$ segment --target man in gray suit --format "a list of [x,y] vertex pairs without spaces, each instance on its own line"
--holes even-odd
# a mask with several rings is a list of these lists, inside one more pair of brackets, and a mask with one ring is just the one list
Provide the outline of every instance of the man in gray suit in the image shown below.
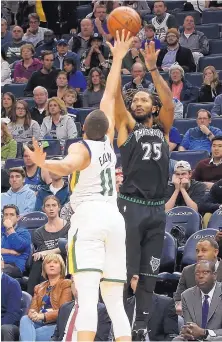
[[[214,238],[208,237],[204,237],[198,241],[196,247],[196,251],[197,261],[206,260],[214,262],[217,273],[217,281],[222,282],[222,261],[218,261],[217,258],[219,250],[218,244]],[[182,314],[181,298],[181,294],[187,289],[191,287],[195,286],[195,268],[196,264],[195,264],[184,267],[178,284],[176,292],[174,294],[174,298],[176,305],[176,311],[178,315]]]
[[195,265],[195,276],[196,286],[186,290],[181,296],[182,302],[182,309],[185,323],[181,330],[180,335],[173,340],[176,341],[205,340],[212,341],[222,341],[222,284],[216,281],[216,276],[215,265],[212,261],[202,260]]

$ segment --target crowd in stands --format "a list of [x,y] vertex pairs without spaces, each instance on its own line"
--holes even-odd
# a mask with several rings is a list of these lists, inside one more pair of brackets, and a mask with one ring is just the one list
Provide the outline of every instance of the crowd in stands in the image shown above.
[[[155,95],[156,90],[144,62],[144,46],[153,40],[158,54],[157,67],[172,91],[174,104],[174,123],[169,135],[170,160],[169,165],[169,180],[165,198],[166,217],[183,216],[182,220],[173,222],[170,233],[174,238],[177,257],[169,274],[177,280],[171,284],[175,292],[165,288],[164,281],[160,281],[153,296],[153,305],[148,324],[150,341],[175,340],[222,340],[222,212],[222,5],[221,1],[96,1],[7,1],[2,1],[1,38],[1,90],[2,96],[1,119],[1,164],[2,184],[1,207],[2,213],[1,244],[2,266],[1,293],[2,341],[51,341],[73,340],[72,331],[67,330],[70,311],[75,310],[76,291],[74,282],[66,274],[67,252],[61,241],[66,244],[72,211],[69,198],[78,178],[78,173],[64,178],[41,169],[31,161],[24,149],[24,143],[33,151],[32,136],[37,139],[49,158],[59,160],[65,156],[70,143],[81,140],[84,127],[84,121],[89,112],[99,107],[105,88],[106,79],[112,64],[112,55],[106,41],[114,43],[107,26],[107,19],[111,11],[118,6],[130,6],[138,12],[142,20],[142,27],[123,60],[121,72],[123,98],[128,109],[134,91],[143,89]],[[98,302],[98,330],[95,340],[100,341],[112,340],[113,336],[110,318],[103,303]],[[117,155],[116,182],[117,192],[122,182],[121,160],[115,138],[114,148]],[[127,302],[126,309],[130,322],[133,318],[135,299],[133,295]],[[207,320],[199,311],[204,302],[212,316]],[[186,251],[192,241],[196,241],[189,250],[194,262],[184,262]],[[197,217],[201,221],[196,229],[187,216]],[[183,236],[182,250],[178,236],[173,234],[177,229]],[[161,272],[168,272],[168,267],[161,266]],[[209,293],[208,298],[201,298],[200,294]],[[174,210],[181,207],[179,214]],[[157,101],[157,108],[162,105]],[[209,232],[205,237],[204,230]]]

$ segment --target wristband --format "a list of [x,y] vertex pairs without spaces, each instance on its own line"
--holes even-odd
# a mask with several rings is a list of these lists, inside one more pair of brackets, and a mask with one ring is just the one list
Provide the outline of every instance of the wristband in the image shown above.
[[155,68],[148,70],[150,72],[154,71],[158,69],[156,66]]
[[214,134],[211,132],[206,136],[209,137]]

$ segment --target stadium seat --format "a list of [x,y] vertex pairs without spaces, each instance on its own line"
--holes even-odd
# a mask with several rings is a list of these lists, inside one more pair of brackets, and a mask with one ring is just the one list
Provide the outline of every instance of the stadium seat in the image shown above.
[[182,260],[182,268],[185,266],[192,264],[194,264],[196,261],[196,245],[199,240],[204,237],[214,237],[217,231],[216,229],[207,228],[199,231],[190,236],[185,245]]
[[[40,143],[42,143],[44,150],[47,154],[47,156],[58,156],[62,154],[62,150],[61,145],[59,140],[55,139],[44,139],[37,141]],[[49,146],[45,147],[46,143]]]
[[20,98],[24,97],[24,90],[26,86],[26,84],[6,84],[5,86],[4,84],[3,90],[3,94],[7,92],[12,92],[15,96],[16,98]]
[[175,8],[179,8],[179,9],[183,10],[183,1],[177,1],[175,4],[175,1],[165,1],[165,5],[166,5],[168,11],[166,12],[175,10]]
[[[164,80],[168,81],[169,79],[169,73],[167,72],[160,72],[160,74],[164,79]],[[153,82],[152,79],[152,77],[150,73],[146,73],[146,77],[149,81]]]
[[184,160],[190,163],[192,170],[194,170],[194,169],[198,163],[200,161],[204,159],[209,158],[209,154],[208,151],[202,150],[199,151],[175,151],[171,152],[170,158],[178,161],[180,160]]
[[48,221],[47,215],[45,213],[37,211],[33,211],[33,212],[21,216],[17,224],[18,227],[26,228],[31,229],[36,229],[46,224]]
[[143,22],[150,23],[151,23],[151,21],[154,17],[156,15],[152,14],[146,14],[143,18]]
[[217,24],[210,24],[206,25],[196,25],[196,30],[203,32],[208,39],[218,39],[220,38],[220,34],[219,27]]
[[176,240],[173,237],[170,233],[166,232],[165,231],[164,241],[161,258],[160,265],[160,273],[162,272],[166,272],[173,273],[175,269],[176,264],[177,246]]
[[189,128],[193,128],[197,126],[196,120],[194,119],[175,119],[173,123],[173,126],[177,128],[179,130],[180,134],[185,134]]
[[205,109],[209,111],[210,113],[213,107],[213,102],[211,103],[189,103],[187,109],[186,118],[196,118],[196,113],[201,109]]
[[26,98],[22,98],[22,100],[26,101],[28,105],[29,109],[30,109],[35,106],[35,103],[34,98],[30,97]]
[[86,118],[88,114],[94,110],[95,109],[97,109],[92,107],[90,108],[76,108],[78,111],[80,122],[83,127]]
[[220,70],[222,66],[222,61],[221,63],[222,58],[222,54],[220,55],[215,55],[203,57],[202,56],[199,60],[199,71],[203,71],[205,67],[210,66],[208,65],[213,66],[217,69]]
[[22,316],[26,315],[30,307],[32,299],[32,296],[28,293],[24,291],[22,291],[22,297],[21,304]]
[[12,158],[10,159],[8,159],[6,160],[4,168],[8,170],[9,169],[15,167],[17,167],[24,166],[24,162],[23,159],[14,158],[14,159]]
[[66,140],[64,148],[64,155],[66,156],[68,153],[68,149],[70,145],[79,141],[83,139],[81,138],[72,138],[74,139],[70,139]]
[[[210,54],[220,54],[222,55],[222,40],[220,39],[213,39],[209,41],[210,45]],[[222,56],[221,57],[222,60]],[[221,64],[222,66],[222,63]]]
[[77,9],[76,16],[77,18],[81,20],[81,19],[85,18],[88,14],[92,12],[92,7],[89,3],[89,5],[83,5],[77,6],[76,11]]
[[217,70],[219,77],[220,80],[222,80],[222,70]]
[[60,249],[61,253],[61,254],[66,255],[67,253],[66,249],[66,245],[68,241],[68,239],[64,238],[59,238],[58,241],[58,248]]
[[197,87],[200,88],[203,82],[203,74],[198,72],[194,72],[196,73],[186,73],[185,75],[185,79],[192,84],[192,85]]
[[222,15],[222,10],[205,10],[207,11],[203,11],[202,16],[202,22],[203,24],[216,23],[220,24],[222,20],[221,21]]
[[201,20],[200,13],[196,11],[185,11],[183,12],[177,12],[176,15],[176,19],[179,26],[182,26],[184,22],[185,17],[189,15],[193,16],[195,21],[195,23],[196,25],[201,24]]
[[221,118],[219,117],[217,118],[213,118],[212,121],[211,125],[216,127],[222,130],[222,116]]
[[127,75],[121,75],[122,85],[122,87],[126,84],[132,80],[132,78],[131,74]]
[[210,219],[208,223],[208,228],[213,228],[215,229],[222,228],[222,209],[218,209],[218,210],[214,212]]

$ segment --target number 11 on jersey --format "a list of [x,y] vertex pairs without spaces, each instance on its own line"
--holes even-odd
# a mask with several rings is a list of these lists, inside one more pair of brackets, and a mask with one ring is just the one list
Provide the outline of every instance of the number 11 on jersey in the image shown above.
[[100,173],[101,181],[101,185],[102,189],[101,194],[103,195],[107,194],[108,196],[112,196],[113,194],[113,183],[112,179],[111,170],[112,169],[108,168],[104,170]]

